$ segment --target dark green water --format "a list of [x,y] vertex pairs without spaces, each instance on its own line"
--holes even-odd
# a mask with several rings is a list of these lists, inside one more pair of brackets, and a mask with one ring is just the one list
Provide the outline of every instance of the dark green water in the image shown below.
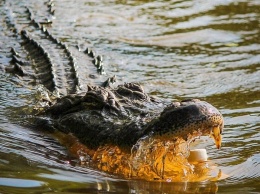
[[[54,0],[55,17],[49,30],[57,37],[66,43],[72,50],[78,43],[93,47],[96,51],[104,56],[105,68],[108,76],[116,74],[119,82],[140,82],[150,94],[169,100],[189,98],[198,98],[206,100],[218,108],[223,114],[225,118],[225,126],[221,150],[216,150],[212,140],[202,139],[199,146],[207,149],[210,159],[214,161],[228,178],[214,182],[184,183],[161,183],[121,179],[79,165],[77,159],[70,157],[66,149],[50,136],[41,131],[24,128],[19,125],[22,119],[18,120],[12,110],[30,104],[30,96],[35,90],[35,86],[26,84],[26,80],[4,72],[4,68],[9,66],[11,60],[10,47],[19,47],[19,41],[12,31],[13,22],[20,31],[27,25],[28,21],[23,15],[24,6],[30,7],[38,19],[44,19],[51,16],[46,13],[46,2],[39,0],[1,0],[0,5],[0,157],[0,193],[183,193],[260,193],[260,51],[260,2],[256,0],[239,0],[149,1],[120,1]],[[76,56],[82,71],[82,77],[88,77],[83,67],[84,63],[80,56]],[[10,118],[16,121],[11,123]]]

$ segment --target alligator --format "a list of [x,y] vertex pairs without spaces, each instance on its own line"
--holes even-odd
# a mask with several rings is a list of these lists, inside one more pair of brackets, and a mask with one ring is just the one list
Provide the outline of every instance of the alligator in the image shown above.
[[[165,162],[169,154],[176,155],[184,149],[176,148],[184,142],[188,144],[203,135],[210,135],[214,140],[217,148],[221,148],[222,134],[224,123],[222,114],[213,106],[207,102],[196,99],[189,99],[179,102],[171,102],[156,98],[146,93],[139,83],[125,83],[112,87],[117,77],[105,75],[104,58],[100,55],[96,55],[92,48],[81,48],[79,44],[69,46],[51,33],[52,20],[35,16],[36,11],[33,11],[31,7],[20,7],[18,12],[14,2],[3,1],[1,5],[6,7],[6,25],[4,30],[9,32],[7,39],[13,44],[6,56],[10,58],[9,65],[1,69],[17,76],[22,80],[34,86],[42,85],[40,92],[40,101],[41,107],[36,106],[29,120],[36,127],[45,129],[54,132],[60,131],[71,139],[76,138],[77,154],[83,149],[93,166],[108,172],[121,175],[142,176],[166,178],[167,172]],[[149,148],[145,151],[146,159],[141,160],[146,164],[141,167],[138,163],[137,155],[145,153],[135,148],[145,146]],[[46,9],[46,15],[53,16],[55,13],[53,1],[44,2]],[[152,167],[146,165],[151,164],[148,160],[153,160],[157,151],[164,154],[158,158],[163,162],[153,162]],[[80,58],[88,65],[77,64],[76,55]],[[145,175],[141,172],[144,167],[149,168]],[[20,17],[14,17],[12,12],[20,13]],[[185,158],[187,158],[189,151],[187,147]],[[137,169],[138,173],[133,173],[133,168]],[[88,71],[88,76],[83,74]],[[131,159],[132,164],[128,164]]]

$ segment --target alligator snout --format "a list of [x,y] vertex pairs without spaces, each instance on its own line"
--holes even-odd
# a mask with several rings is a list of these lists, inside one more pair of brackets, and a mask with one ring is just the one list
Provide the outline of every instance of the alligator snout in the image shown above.
[[180,137],[187,141],[191,141],[199,136],[203,136],[208,135],[212,137],[215,141],[216,147],[219,149],[221,146],[222,137],[222,133],[224,125],[224,120],[222,114],[213,106],[207,102],[196,99],[191,99],[180,102],[176,102],[165,108],[158,119],[157,119],[146,129],[146,133],[152,131],[154,135],[158,135],[170,139],[174,137]]

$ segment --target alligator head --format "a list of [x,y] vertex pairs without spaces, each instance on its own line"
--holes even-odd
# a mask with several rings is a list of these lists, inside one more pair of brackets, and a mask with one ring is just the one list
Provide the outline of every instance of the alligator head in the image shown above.
[[174,136],[181,137],[187,140],[191,141],[199,135],[210,135],[214,139],[216,147],[220,150],[222,138],[222,133],[224,125],[223,117],[219,111],[213,106],[205,101],[201,101],[197,99],[191,99],[180,102],[176,102],[170,105],[164,109],[159,118],[152,122],[151,126],[148,127],[147,131],[151,130],[154,134],[158,134],[160,136],[170,137]]
[[89,87],[89,92],[73,95],[69,95],[57,100],[55,104],[46,111],[52,117],[53,125],[60,130],[67,133],[72,133],[77,137],[85,144],[91,147],[95,147],[106,144],[112,144],[125,147],[131,147],[142,137],[149,135],[167,139],[182,138],[187,141],[191,141],[195,138],[202,135],[209,135],[213,137],[217,148],[221,148],[221,134],[223,130],[223,118],[220,112],[209,103],[195,99],[171,103],[165,103],[146,94],[141,86],[135,83],[129,83],[119,86],[115,89],[99,87]]

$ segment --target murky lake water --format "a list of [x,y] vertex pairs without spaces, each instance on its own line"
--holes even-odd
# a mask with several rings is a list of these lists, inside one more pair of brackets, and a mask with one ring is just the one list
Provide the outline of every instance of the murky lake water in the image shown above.
[[[53,0],[54,19],[47,11],[47,3],[40,0],[1,0],[0,5],[0,69],[0,193],[57,193],[61,192],[72,193],[256,193],[260,192],[260,47],[260,2],[256,0],[241,0],[147,1],[121,1]],[[190,98],[198,98],[203,99],[211,103],[221,111],[225,119],[225,126],[221,150],[216,150],[212,140],[202,139],[199,146],[207,149],[210,160],[214,161],[228,178],[214,182],[182,183],[163,183],[120,179],[79,165],[77,160],[69,156],[66,149],[62,146],[52,137],[42,132],[21,127],[20,122],[12,111],[16,107],[22,107],[29,104],[28,98],[35,91],[35,87],[26,83],[12,74],[5,73],[3,69],[9,65],[11,60],[10,48],[15,46],[19,51],[19,41],[12,29],[14,23],[20,31],[28,25],[28,18],[25,17],[24,6],[31,8],[36,18],[43,20],[47,18],[53,19],[53,24],[48,28],[54,36],[67,43],[72,50],[77,45],[83,44],[93,47],[96,51],[104,56],[105,70],[108,76],[117,75],[118,82],[140,82],[150,94],[170,100]],[[80,66],[85,64],[80,56],[76,56]],[[82,78],[88,73],[82,68]],[[15,121],[11,123],[10,118]],[[94,83],[100,80],[96,79]]]

